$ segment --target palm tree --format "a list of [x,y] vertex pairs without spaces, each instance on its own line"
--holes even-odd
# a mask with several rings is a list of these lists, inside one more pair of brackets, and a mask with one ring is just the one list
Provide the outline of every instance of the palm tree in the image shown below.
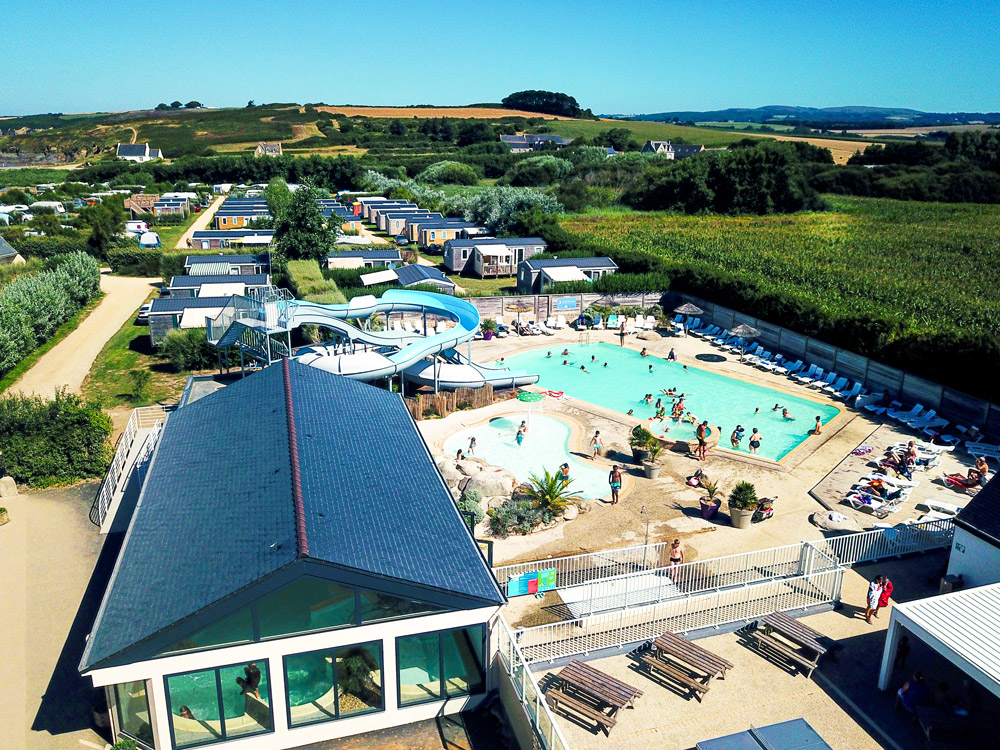
[[540,477],[533,474],[525,488],[524,494],[541,510],[548,510],[555,515],[561,514],[570,503],[578,499],[579,495],[568,487],[573,480],[560,478],[557,474],[550,474],[547,470],[543,470],[544,475]]

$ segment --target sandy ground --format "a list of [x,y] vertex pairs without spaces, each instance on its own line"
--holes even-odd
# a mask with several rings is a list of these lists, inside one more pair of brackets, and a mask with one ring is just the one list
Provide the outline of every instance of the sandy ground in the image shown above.
[[101,302],[79,326],[47,353],[10,388],[10,392],[16,392],[51,397],[57,388],[66,387],[69,392],[78,392],[95,359],[105,344],[137,310],[161,282],[159,278],[120,277],[102,273],[101,288],[105,295]]
[[496,119],[506,117],[516,117],[554,119],[569,119],[551,115],[511,109],[480,107],[387,107],[365,106],[319,106],[317,110],[335,114],[340,113],[350,117],[359,116],[375,118],[439,118],[444,117],[457,118]]
[[[0,665],[0,746],[6,749],[75,750],[105,747],[105,742],[91,727],[90,711],[101,697],[76,672],[86,635],[90,630],[106,579],[101,577],[99,585],[89,586],[105,540],[86,517],[99,484],[90,482],[76,487],[26,494],[4,500],[12,520],[0,529],[0,542],[5,564],[5,583],[0,588],[0,642],[5,646]],[[106,558],[101,575],[110,571]]]
[[[644,691],[635,708],[618,712],[618,722],[609,739],[558,712],[557,721],[570,746],[577,749],[600,748],[646,749],[651,747],[692,748],[697,742],[803,716],[835,750],[900,750],[925,746],[919,729],[902,714],[892,711],[893,691],[879,692],[876,682],[890,613],[884,609],[871,626],[863,619],[863,603],[868,580],[876,574],[887,574],[896,586],[890,605],[936,593],[936,573],[946,560],[946,554],[942,552],[856,568],[845,575],[842,608],[808,616],[802,622],[840,643],[840,649],[823,657],[811,680],[777,661],[765,658],[735,632],[699,639],[696,643],[735,664],[725,680],[715,679],[701,703],[667,684],[652,680],[626,655],[593,660],[590,665]],[[915,668],[934,675],[934,685],[944,680],[958,691],[961,675],[912,637],[913,645],[907,671],[896,671],[891,684],[894,691]],[[541,667],[535,674],[542,684],[548,672]]]
[[[570,450],[582,455],[594,430],[600,429],[608,450],[596,465],[609,469],[615,463],[626,468],[630,480],[617,507],[604,500],[590,502],[591,511],[549,530],[494,541],[494,562],[503,564],[644,543],[646,536],[645,506],[649,519],[649,542],[659,542],[679,536],[687,549],[687,560],[727,555],[742,551],[774,547],[823,536],[809,519],[814,512],[829,512],[808,493],[858,445],[871,441],[872,433],[879,428],[879,445],[909,436],[896,424],[882,426],[867,413],[845,409],[818,437],[812,436],[782,463],[756,461],[747,455],[714,449],[703,464],[687,456],[664,451],[659,479],[645,479],[641,468],[632,464],[627,435],[636,422],[624,415],[574,400],[545,398],[541,413],[562,418],[571,425]],[[759,496],[776,498],[774,518],[745,530],[731,528],[724,507],[713,522],[700,519],[699,493],[684,482],[699,467],[720,484],[724,496],[738,480],[754,482]],[[740,364],[736,355],[716,364],[693,359],[695,355],[720,352],[700,339],[667,337],[658,342],[643,342],[630,335],[625,346],[637,350],[646,346],[652,355],[663,357],[674,347],[682,361],[798,396],[831,402],[815,391],[795,384],[787,378]],[[457,412],[444,419],[425,420],[418,423],[434,454],[442,456],[442,444],[449,435],[500,414],[526,414],[523,403],[503,402],[484,409]],[[516,337],[473,342],[472,360],[487,363],[535,346],[557,350],[577,347],[578,332],[565,330],[554,337]],[[931,481],[940,472],[918,472],[914,477],[922,482],[910,499],[890,520],[898,521],[923,515],[917,506],[922,499],[931,498],[963,506],[970,498]],[[549,620],[534,607],[520,608],[516,599],[507,615],[509,621],[525,625]],[[846,466],[837,476],[844,494],[854,480],[872,469],[864,465],[873,456]],[[834,508],[867,529],[879,519],[841,504]],[[942,469],[949,471],[967,470],[971,458],[958,453],[946,456]],[[607,332],[591,332],[591,342],[617,343],[617,337]]]
[[185,249],[189,247],[188,240],[193,237],[194,232],[208,229],[211,221],[213,219],[216,212],[222,204],[226,196],[221,195],[212,202],[209,208],[202,211],[192,224],[178,240],[175,245],[175,249]]

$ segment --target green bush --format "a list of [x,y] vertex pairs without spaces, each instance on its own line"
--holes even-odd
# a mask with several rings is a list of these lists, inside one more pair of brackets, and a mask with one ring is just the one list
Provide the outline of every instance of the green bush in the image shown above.
[[135,246],[114,248],[107,251],[107,261],[114,272],[122,275],[146,277],[159,275],[164,253],[158,249],[144,249]]
[[419,182],[434,184],[474,185],[478,183],[479,176],[474,168],[466,164],[453,161],[442,161],[432,164],[414,178]]
[[211,368],[217,364],[217,350],[208,343],[204,329],[176,329],[169,331],[166,338],[160,347],[159,354],[168,360],[177,372],[186,372]]
[[111,456],[110,436],[112,431],[112,421],[96,403],[84,401],[81,397],[59,390],[52,399],[17,394],[0,400],[0,449],[4,470],[19,482],[37,486],[42,486],[102,476],[107,467]]
[[78,252],[88,252],[89,248],[85,238],[57,236],[45,236],[41,237],[10,238],[10,244],[26,258],[50,258],[56,255]]
[[545,520],[545,514],[530,500],[518,498],[512,498],[489,512],[489,528],[492,536],[503,539],[514,533],[525,535],[531,532],[534,527]]
[[480,505],[482,498],[481,492],[474,490],[463,493],[458,503],[459,509],[473,514],[475,524],[479,524],[486,515]]
[[137,750],[137,745],[133,740],[127,737],[123,737],[115,742],[112,746],[112,750]]

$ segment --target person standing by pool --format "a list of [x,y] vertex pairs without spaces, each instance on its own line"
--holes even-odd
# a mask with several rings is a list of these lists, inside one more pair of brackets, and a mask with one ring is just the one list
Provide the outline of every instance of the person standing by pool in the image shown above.
[[707,448],[708,420],[704,420],[696,429],[696,434],[698,441],[698,452],[699,460],[702,461],[706,460]]
[[464,455],[463,450],[459,448],[456,453],[456,461],[460,461],[464,459]]
[[624,327],[621,327],[620,329],[619,327],[620,346],[624,347],[625,334]]
[[527,433],[528,429],[528,427],[526,423],[526,421],[522,420],[519,427],[519,431],[523,433]]
[[475,455],[476,439],[473,435],[470,438],[469,445],[468,449],[469,455]]
[[591,455],[592,460],[599,456],[602,446],[601,444],[600,431],[596,431],[590,442],[591,447],[593,452],[592,457]]
[[731,436],[731,442],[734,449],[739,449],[741,441],[744,435],[744,430],[741,425],[737,425]]
[[560,480],[565,481],[570,481],[570,468],[568,463],[563,463],[560,467],[559,472],[560,472],[559,476]]
[[667,361],[677,361],[677,357],[674,348],[671,348],[669,352],[667,357]]
[[684,549],[679,539],[674,539],[671,545],[669,561],[672,568],[683,564],[685,555]]
[[614,464],[609,475],[609,484],[611,488],[612,500],[612,504],[618,504],[619,500],[619,493],[622,482],[622,475],[618,466]]
[[816,421],[813,433],[815,435],[820,435],[822,430],[822,421],[820,416],[816,416],[815,419]]
[[872,624],[871,619],[872,615],[876,613],[878,608],[883,586],[883,580],[881,575],[877,575],[869,584],[866,600],[866,604],[865,619],[868,624]]
[[762,441],[762,436],[756,428],[754,428],[750,437],[749,444],[750,453],[756,454]]

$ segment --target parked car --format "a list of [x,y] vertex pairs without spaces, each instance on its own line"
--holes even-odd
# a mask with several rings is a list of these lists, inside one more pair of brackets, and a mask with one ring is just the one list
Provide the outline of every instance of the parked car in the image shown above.
[[397,245],[403,246],[409,244],[408,238],[404,235],[397,235],[394,239]]
[[149,314],[151,307],[151,303],[147,303],[140,306],[137,318],[137,322],[141,325],[148,325],[149,319]]

